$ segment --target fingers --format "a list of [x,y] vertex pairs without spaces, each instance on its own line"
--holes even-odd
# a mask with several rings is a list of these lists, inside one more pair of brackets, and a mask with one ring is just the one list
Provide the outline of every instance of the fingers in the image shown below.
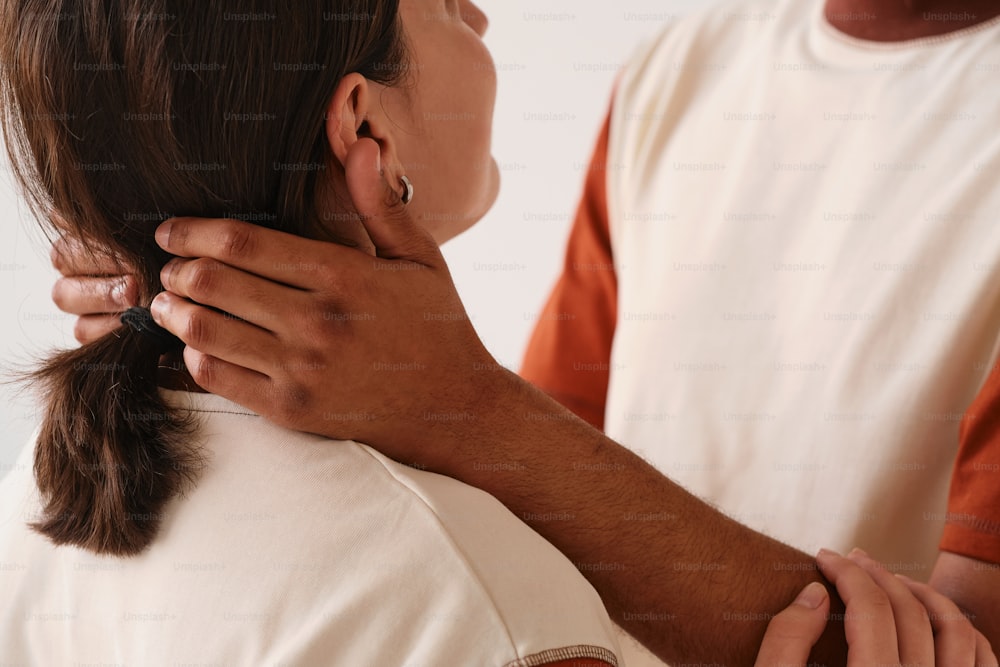
[[249,322],[267,331],[276,332],[281,325],[294,320],[290,316],[290,309],[304,292],[231,267],[216,260],[200,258],[196,259],[175,259],[168,263],[161,272],[161,281],[165,289],[175,294],[203,305],[210,306]]
[[52,291],[51,298],[59,309],[66,313],[78,315],[92,315],[120,313],[137,303],[137,288],[133,276],[114,276],[112,277],[64,277],[56,281]]
[[120,315],[116,314],[110,314],[108,315],[85,315],[78,318],[74,327],[74,337],[80,344],[88,344],[99,339],[121,327]]
[[351,147],[345,162],[347,185],[354,204],[371,239],[376,247],[379,257],[390,259],[404,259],[428,266],[443,266],[439,248],[427,231],[418,225],[409,214],[393,186],[386,181],[380,166],[380,149],[377,143],[370,139],[360,139]]
[[[916,582],[907,578],[898,577],[924,606],[929,614],[930,622],[935,634],[935,658],[938,665],[961,666],[977,664],[977,639],[978,633],[957,605],[948,598],[926,584]],[[991,659],[995,662],[991,652],[983,656],[984,661]]]
[[822,634],[826,626],[829,607],[829,595],[825,587],[817,582],[813,582],[803,589],[793,603],[770,620],[754,667],[805,667],[812,648]]
[[190,347],[186,347],[183,353],[185,365],[193,380],[201,387],[210,393],[222,396],[262,415],[266,415],[267,398],[271,393],[271,381],[267,376],[203,353]]
[[101,253],[85,247],[78,241],[61,236],[51,247],[50,258],[53,266],[63,277],[56,281],[51,294],[52,300],[59,309],[66,313],[79,315],[74,327],[74,338],[83,345],[97,340],[120,327],[119,313],[136,304],[138,291],[134,276],[123,274],[126,269],[109,254]]
[[97,251],[92,248],[86,247],[77,240],[63,236],[56,240],[50,251],[50,260],[54,268],[64,276],[113,276],[124,272],[123,266],[110,254]]
[[845,631],[849,649],[850,665],[898,664],[899,660],[896,627],[889,596],[859,565],[831,551],[822,550],[817,557],[817,563],[823,573],[836,587],[846,606]]
[[976,630],[976,650],[975,667],[1000,667],[1000,663],[991,646],[989,640],[980,632]]
[[858,548],[848,555],[849,559],[861,567],[887,594],[895,621],[900,662],[905,665],[934,667],[935,661],[935,642],[927,609],[900,578],[890,572]]
[[190,258],[200,257],[214,259],[252,274],[304,290],[310,290],[330,287],[331,266],[337,266],[340,274],[349,274],[352,266],[365,257],[364,253],[341,245],[316,241],[236,220],[225,219],[174,218],[163,222],[156,231],[156,242],[166,251],[176,256]]
[[[151,305],[152,318],[161,326],[169,330],[187,345],[203,354],[226,360],[227,365],[237,365],[266,376],[272,369],[265,367],[261,359],[283,359],[278,346],[278,340],[273,334],[249,323],[243,322],[177,296],[169,292],[157,294]],[[196,376],[195,381],[202,385]]]

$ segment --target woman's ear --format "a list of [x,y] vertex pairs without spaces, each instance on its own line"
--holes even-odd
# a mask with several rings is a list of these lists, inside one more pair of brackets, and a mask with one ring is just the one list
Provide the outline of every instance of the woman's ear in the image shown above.
[[368,112],[369,98],[369,81],[359,74],[353,73],[341,78],[327,107],[325,129],[328,143],[335,157],[343,165],[350,147],[356,142],[363,127]]
[[398,168],[392,127],[381,108],[373,108],[373,101],[378,99],[378,89],[382,86],[371,82],[359,73],[352,73],[342,78],[334,92],[327,109],[325,128],[328,143],[333,154],[341,165],[345,165],[349,149],[362,137],[372,138],[379,145],[383,167],[395,172]]

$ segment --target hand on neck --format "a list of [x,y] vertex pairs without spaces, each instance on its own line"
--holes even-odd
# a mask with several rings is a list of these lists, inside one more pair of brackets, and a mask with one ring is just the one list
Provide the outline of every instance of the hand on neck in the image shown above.
[[1000,15],[1000,4],[993,0],[826,0],[825,15],[830,24],[842,32],[856,38],[879,42],[894,42],[945,34],[981,23]]
[[158,386],[164,389],[197,393],[209,393],[197,385],[186,368],[181,351],[163,354],[159,363],[157,381]]

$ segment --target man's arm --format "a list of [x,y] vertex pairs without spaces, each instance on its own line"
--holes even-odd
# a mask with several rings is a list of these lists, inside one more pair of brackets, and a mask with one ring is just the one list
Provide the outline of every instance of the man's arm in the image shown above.
[[[570,558],[595,586],[614,618],[666,661],[752,665],[769,620],[810,581],[821,581],[813,558],[738,524],[683,490],[629,450],[617,444],[515,374],[499,367],[475,334],[434,240],[411,220],[375,167],[377,147],[360,143],[348,160],[348,186],[381,257],[228,220],[173,219],[156,231],[159,245],[177,258],[160,275],[166,290],[153,301],[153,318],[187,343],[183,358],[197,385],[249,407],[276,423],[334,438],[354,438],[373,445],[397,460],[454,476],[493,494]],[[841,629],[834,624],[819,652],[830,665],[843,665],[846,647]],[[345,301],[365,317],[342,317]],[[239,319],[227,317],[197,304],[211,305]]]
[[949,552],[941,552],[932,572],[930,585],[953,600],[968,616],[978,630],[983,633],[993,647],[1000,647],[1000,564],[988,562]]
[[[477,408],[475,423],[482,426],[471,433],[467,423],[442,458],[419,457],[419,463],[490,492],[571,559],[598,590],[612,617],[661,659],[671,663],[695,662],[750,666],[770,621],[809,581],[823,581],[812,557],[740,525],[680,488],[626,448],[614,443],[533,387],[512,376],[495,397]],[[840,623],[832,623],[813,657],[821,664],[844,665],[846,650]],[[414,449],[406,446],[395,453],[410,461]],[[843,614],[839,601],[833,614]]]
[[935,588],[947,595],[969,614],[975,625],[995,647],[1000,647],[1000,365],[994,365],[961,422],[959,433],[959,446],[951,480],[945,526],[940,546],[941,552],[933,570],[930,582]]

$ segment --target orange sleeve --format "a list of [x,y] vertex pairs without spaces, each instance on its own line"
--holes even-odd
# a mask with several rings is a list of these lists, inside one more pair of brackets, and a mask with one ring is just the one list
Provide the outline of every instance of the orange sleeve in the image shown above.
[[945,527],[940,549],[990,563],[1000,563],[1000,365],[996,365],[963,419],[960,429],[960,445],[951,483]]
[[608,219],[606,180],[610,113],[605,122],[589,165],[584,191],[569,238],[563,270],[539,318],[526,350],[520,374],[598,429],[603,429],[605,404],[608,386],[611,350],[617,314],[617,281],[613,265]]

